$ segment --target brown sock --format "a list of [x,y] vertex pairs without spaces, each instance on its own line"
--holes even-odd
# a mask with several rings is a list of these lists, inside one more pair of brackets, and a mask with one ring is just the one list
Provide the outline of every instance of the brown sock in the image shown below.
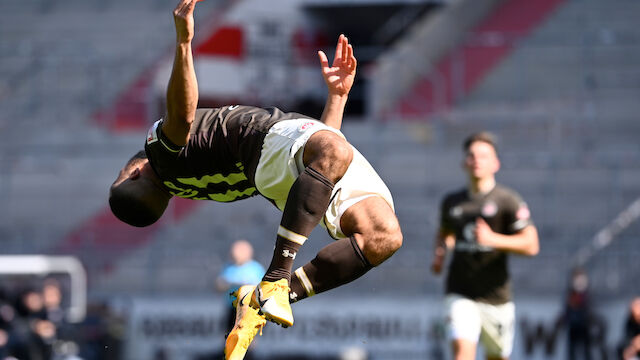
[[[272,260],[268,269],[262,280],[274,282],[284,278],[290,281],[291,273],[291,269],[297,252],[302,245],[302,243],[297,243],[286,238],[278,234]],[[280,233],[283,229],[281,225],[279,232]]]
[[304,243],[311,232],[322,218],[329,204],[333,187],[333,183],[319,172],[310,167],[306,167],[292,186],[289,193],[278,232],[274,253],[270,264],[262,280],[267,281],[276,281],[285,277],[290,282],[292,265],[298,250]]
[[338,240],[328,245],[319,251],[316,257],[308,263],[296,270],[290,281],[290,302],[294,302],[337,287],[350,282],[360,277],[373,267],[367,260],[353,237]]

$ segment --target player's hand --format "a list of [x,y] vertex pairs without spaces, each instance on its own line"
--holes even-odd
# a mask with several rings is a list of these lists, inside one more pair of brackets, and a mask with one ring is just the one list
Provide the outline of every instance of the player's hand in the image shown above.
[[431,266],[431,270],[433,274],[439,275],[442,271],[444,263],[444,257],[439,256],[435,256],[433,260]]
[[[431,267],[431,271],[436,275],[441,273],[445,262],[446,252],[446,246],[443,241],[442,246],[439,245],[435,247]],[[441,241],[444,239],[440,238],[436,241]],[[442,235],[442,231],[440,234]]]
[[352,87],[355,78],[357,62],[354,56],[352,45],[348,43],[347,37],[341,34],[338,41],[332,66],[330,66],[326,54],[322,51],[318,51],[318,54],[321,66],[322,74],[327,85],[329,94],[332,95],[347,95]]
[[632,339],[630,343],[623,351],[623,359],[626,360],[631,360],[635,358],[635,356],[640,349],[640,335],[638,335],[633,338]]
[[193,15],[196,4],[199,0],[181,0],[174,10],[173,13],[175,26],[176,30],[177,40],[178,43],[188,43],[192,41],[194,34],[194,19]]
[[495,234],[493,231],[483,218],[479,217],[476,220],[476,224],[475,231],[476,239],[478,244],[491,247],[493,245],[492,240]]

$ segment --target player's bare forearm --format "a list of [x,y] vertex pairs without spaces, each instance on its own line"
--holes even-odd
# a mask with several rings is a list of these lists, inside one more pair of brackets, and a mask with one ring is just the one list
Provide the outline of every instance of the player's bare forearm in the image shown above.
[[483,245],[489,246],[499,250],[527,256],[534,256],[538,254],[539,250],[539,242],[537,230],[534,225],[529,225],[518,233],[509,235],[494,233],[490,236],[483,237],[479,236],[478,241]]
[[168,138],[177,145],[186,145],[191,124],[195,116],[199,95],[196,75],[194,67],[192,49],[192,42],[194,31],[194,24],[193,13],[196,0],[181,0],[174,12],[174,19],[176,30],[176,47],[173,66],[167,90],[167,118],[163,126],[163,131]]
[[167,122],[163,126],[163,130],[170,140],[177,145],[185,145],[191,124],[195,116],[199,94],[197,82],[193,62],[191,43],[183,43],[177,45],[173,68],[167,91]]
[[347,95],[335,95],[329,94],[327,98],[323,112],[320,120],[328,126],[338,129],[342,128],[341,127],[344,111],[348,97]]
[[449,245],[455,243],[455,238],[453,234],[443,231],[445,230],[440,229],[436,235],[434,243],[433,255],[431,269],[434,274],[440,274],[444,265],[444,263]]

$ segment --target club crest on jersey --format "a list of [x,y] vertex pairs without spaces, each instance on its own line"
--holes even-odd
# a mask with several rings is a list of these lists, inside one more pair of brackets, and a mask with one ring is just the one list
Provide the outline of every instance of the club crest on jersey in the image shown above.
[[315,124],[316,123],[312,121],[308,121],[299,126],[298,130],[302,132],[314,126]]
[[470,222],[465,225],[462,232],[463,236],[466,241],[472,242],[476,240],[476,232],[475,234],[476,229],[476,225],[474,222]]
[[147,135],[147,139],[146,140],[147,144],[151,144],[157,141],[158,141],[157,130],[157,128],[161,120],[159,120],[155,122],[149,130]]
[[484,204],[481,210],[482,215],[487,218],[492,217],[496,215],[498,210],[497,204],[495,202],[489,201]]

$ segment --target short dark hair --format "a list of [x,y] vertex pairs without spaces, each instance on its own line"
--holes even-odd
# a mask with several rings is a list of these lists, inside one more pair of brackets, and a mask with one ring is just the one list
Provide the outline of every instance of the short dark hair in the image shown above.
[[147,159],[147,155],[144,149],[137,152],[137,153],[133,155],[129,161],[130,162],[135,159]]
[[160,211],[142,198],[141,197],[133,196],[127,190],[117,187],[111,189],[109,199],[109,203],[112,213],[120,220],[130,225],[137,227],[146,227],[156,222],[161,216],[164,211]]
[[[148,226],[156,222],[162,215],[166,206],[161,206],[158,202],[153,200],[153,190],[142,188],[141,190],[140,185],[127,184],[122,182],[117,185],[112,185],[109,194],[109,204],[113,214],[120,220],[130,225],[138,227],[143,227]],[[136,166],[139,161],[147,158],[145,151],[141,150],[132,156],[124,167]]]
[[497,146],[496,136],[492,133],[487,131],[482,131],[474,133],[467,137],[463,143],[463,149],[466,153],[472,144],[479,141],[487,143],[493,147],[496,152],[498,151]]

